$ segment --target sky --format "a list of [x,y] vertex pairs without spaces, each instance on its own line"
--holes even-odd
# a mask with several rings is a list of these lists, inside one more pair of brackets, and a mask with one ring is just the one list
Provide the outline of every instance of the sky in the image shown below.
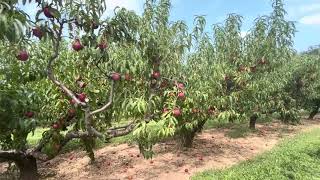
[[[191,27],[192,27],[194,17],[197,15],[205,15],[207,20],[207,24],[210,28],[210,25],[223,22],[229,13],[235,13],[244,17],[243,21],[242,34],[245,34],[253,24],[254,19],[263,15],[268,15],[272,11],[271,4],[271,0],[172,0],[171,16],[170,18],[172,21],[183,20]],[[320,0],[284,0],[285,6],[287,13],[286,20],[295,21],[297,30],[294,40],[295,44],[294,47],[299,52],[305,51],[311,46],[320,44]],[[117,6],[124,7],[128,9],[133,10],[140,14],[143,12],[144,0],[106,0],[108,8],[106,15],[112,15],[113,9]],[[29,14],[35,14],[35,5],[20,6]]]

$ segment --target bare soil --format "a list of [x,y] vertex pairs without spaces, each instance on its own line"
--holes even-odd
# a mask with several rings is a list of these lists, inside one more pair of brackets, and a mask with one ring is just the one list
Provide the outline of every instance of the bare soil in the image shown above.
[[198,135],[195,140],[192,148],[188,150],[178,150],[176,142],[168,142],[157,145],[154,149],[156,154],[152,160],[146,160],[139,154],[139,150],[137,146],[124,144],[115,146],[108,146],[95,151],[96,159],[95,163],[91,164],[85,152],[79,151],[63,154],[48,162],[41,164],[39,168],[40,173],[44,179],[76,180],[80,179],[99,180],[138,180],[142,179],[147,180],[181,180],[188,179],[192,174],[213,168],[216,169],[226,168],[242,161],[254,158],[257,155],[269,150],[285,137],[292,136],[302,131],[307,131],[314,128],[320,128],[320,118],[313,120],[304,120],[302,124],[297,126],[289,125],[285,125],[279,122],[275,122],[268,124],[258,124],[255,132],[247,132],[245,137],[231,138],[230,135],[238,130],[235,128],[223,128],[207,130]]

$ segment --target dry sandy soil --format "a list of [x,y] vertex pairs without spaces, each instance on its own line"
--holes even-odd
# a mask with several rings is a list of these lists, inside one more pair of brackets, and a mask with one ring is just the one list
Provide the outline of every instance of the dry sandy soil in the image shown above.
[[274,147],[279,141],[285,137],[292,136],[301,131],[306,131],[315,128],[320,128],[320,119],[303,121],[303,124],[298,126],[286,125],[277,122],[261,125],[257,125],[257,131],[249,133],[245,137],[237,138],[231,138],[227,135],[236,130],[231,128],[226,129],[222,128],[218,129],[207,130],[197,136],[192,149],[187,151],[177,150],[177,145],[173,142],[168,142],[160,144],[155,147],[155,157],[151,160],[147,160],[139,155],[138,147],[134,145],[130,146],[125,144],[114,146],[108,146],[95,151],[97,163],[91,164],[85,152],[77,151],[61,155],[50,161],[40,165],[39,170],[43,179],[47,179],[76,180],[80,179],[101,180],[123,180],[121,179],[134,180],[142,179],[147,180],[151,179],[164,180],[181,180],[188,179],[194,173],[214,168],[219,169],[229,167],[241,161],[250,159]]

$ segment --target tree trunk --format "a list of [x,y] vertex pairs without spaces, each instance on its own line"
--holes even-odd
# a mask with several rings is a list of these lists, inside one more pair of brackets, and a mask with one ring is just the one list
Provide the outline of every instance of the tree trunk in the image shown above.
[[250,118],[249,128],[254,130],[255,129],[256,121],[258,117],[256,114],[253,114]]
[[181,140],[181,146],[187,148],[191,148],[193,143],[193,140],[196,134],[195,130],[194,130],[190,132],[186,132],[182,135]]
[[319,111],[320,106],[318,104],[311,112],[309,116],[309,119],[313,119]]
[[20,171],[20,179],[23,180],[35,180],[39,178],[38,176],[37,169],[36,159],[32,156],[27,156],[25,158],[15,162],[18,167]]
[[193,144],[194,138],[195,137],[197,133],[201,132],[206,122],[207,121],[201,121],[197,124],[199,125],[191,131],[184,131],[180,138],[181,138],[181,146],[187,148],[191,148]]
[[37,170],[37,165],[35,157],[32,156],[24,153],[23,152],[11,151],[0,151],[0,159],[2,159],[8,161],[12,161],[16,164],[19,169],[20,173],[20,179],[23,180],[38,180],[39,178]]

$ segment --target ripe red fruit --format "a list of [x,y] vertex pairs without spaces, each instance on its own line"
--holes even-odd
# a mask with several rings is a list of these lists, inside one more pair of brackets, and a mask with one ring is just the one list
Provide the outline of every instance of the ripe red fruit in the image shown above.
[[81,43],[79,39],[75,39],[73,43],[72,42],[72,47],[75,51],[79,51],[83,49],[83,45]]
[[185,88],[184,84],[182,83],[178,83],[177,86],[177,88],[181,90]]
[[102,42],[98,44],[98,48],[102,51],[106,49],[108,47],[107,44],[108,43]]
[[59,124],[55,123],[52,125],[53,130],[54,129],[59,129],[60,128]]
[[40,40],[43,36],[43,35],[42,31],[40,27],[35,27],[37,28],[32,29],[33,35],[39,38]]
[[118,73],[112,73],[111,77],[113,81],[114,80],[115,81],[119,81],[121,79],[121,75]]
[[27,51],[26,50],[22,50],[20,51],[19,51],[18,55],[16,57],[18,60],[23,61],[27,61],[29,57],[29,55]]
[[72,103],[72,105],[76,104],[76,101],[74,99],[70,99],[69,101],[71,105]]
[[25,115],[26,117],[31,118],[34,116],[34,113],[29,111],[30,112],[26,112]]
[[182,115],[182,113],[180,109],[178,108],[174,108],[173,112],[173,116],[178,117]]
[[53,13],[52,15],[51,8],[48,6],[47,6],[43,9],[44,15],[48,18],[54,18]]
[[183,92],[179,92],[178,94],[178,98],[182,100],[186,99],[185,98],[185,93]]
[[159,79],[160,77],[160,72],[153,72],[152,77],[155,79]]
[[83,93],[79,93],[81,94],[78,94],[77,98],[82,102],[85,102],[86,96],[87,95]]
[[187,169],[184,170],[186,174],[187,173],[190,171]]

